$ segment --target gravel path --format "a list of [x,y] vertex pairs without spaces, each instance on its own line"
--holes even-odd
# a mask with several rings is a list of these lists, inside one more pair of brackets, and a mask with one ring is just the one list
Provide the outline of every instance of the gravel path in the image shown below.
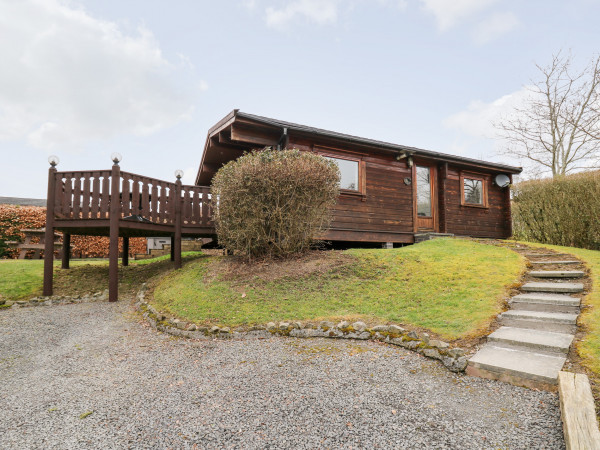
[[99,303],[17,309],[0,312],[0,447],[5,448],[362,448],[523,448],[564,448],[556,395],[449,373],[438,363],[402,349],[369,342],[281,338],[263,340],[194,342],[170,338],[143,327],[125,302],[117,304]]

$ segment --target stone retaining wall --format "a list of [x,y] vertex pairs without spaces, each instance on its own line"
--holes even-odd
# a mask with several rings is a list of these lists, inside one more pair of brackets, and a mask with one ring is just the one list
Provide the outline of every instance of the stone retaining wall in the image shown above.
[[145,288],[141,288],[137,295],[135,306],[152,327],[160,331],[176,336],[195,339],[205,340],[218,338],[222,339],[241,338],[266,338],[274,335],[304,338],[316,337],[367,340],[375,340],[399,346],[409,350],[415,351],[424,356],[439,360],[452,372],[463,372],[467,364],[467,359],[464,348],[451,348],[449,344],[440,340],[433,339],[426,333],[420,333],[413,331],[408,331],[398,325],[378,325],[370,328],[363,322],[350,323],[346,321],[335,324],[331,322],[323,321],[317,324],[303,324],[299,322],[270,322],[263,326],[259,325],[246,330],[238,330],[227,327],[203,327],[166,316],[145,301]]

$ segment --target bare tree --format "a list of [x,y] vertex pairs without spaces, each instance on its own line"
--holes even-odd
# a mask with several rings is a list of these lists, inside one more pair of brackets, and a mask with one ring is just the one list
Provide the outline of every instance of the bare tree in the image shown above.
[[595,57],[586,68],[578,72],[572,69],[572,54],[564,55],[560,52],[553,56],[551,64],[545,67],[536,64],[541,76],[539,80],[526,87],[530,94],[522,107],[516,108],[513,114],[503,119],[496,125],[508,145],[501,153],[529,160],[545,170],[551,170],[553,176],[564,175],[580,169],[600,167],[600,55]]

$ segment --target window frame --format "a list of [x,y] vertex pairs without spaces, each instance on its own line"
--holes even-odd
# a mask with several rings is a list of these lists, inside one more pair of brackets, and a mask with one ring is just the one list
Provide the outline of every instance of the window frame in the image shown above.
[[338,153],[333,150],[324,149],[315,147],[314,152],[324,157],[357,162],[358,164],[358,189],[356,190],[346,189],[340,188],[340,194],[350,196],[359,196],[364,198],[366,195],[366,171],[365,169],[366,165],[363,157]]
[[[460,192],[461,206],[469,207],[482,208],[489,209],[488,196],[488,191],[489,175],[477,173],[469,172],[460,172]],[[464,182],[465,178],[467,179],[481,181],[482,185],[482,203],[470,203],[466,201],[465,197]]]

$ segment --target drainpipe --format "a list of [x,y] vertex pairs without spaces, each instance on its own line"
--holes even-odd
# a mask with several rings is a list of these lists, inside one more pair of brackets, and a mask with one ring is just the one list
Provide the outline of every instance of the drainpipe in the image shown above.
[[288,130],[285,126],[282,130],[282,134],[278,142],[277,146],[277,150],[282,150],[286,149],[289,142],[289,139]]

